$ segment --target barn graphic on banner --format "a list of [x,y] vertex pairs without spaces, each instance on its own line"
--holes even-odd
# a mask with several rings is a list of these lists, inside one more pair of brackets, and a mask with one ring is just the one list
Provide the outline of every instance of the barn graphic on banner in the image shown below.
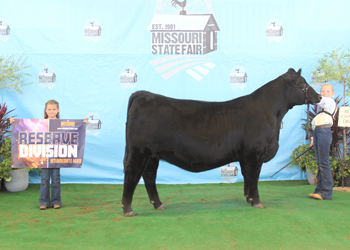
[[247,77],[246,71],[245,68],[239,65],[232,67],[232,69],[230,75],[230,79],[231,87],[234,89],[238,88],[243,89],[246,87]]
[[123,68],[120,75],[120,86],[124,89],[128,88],[133,89],[136,87],[137,78],[138,76],[135,69],[131,66],[127,66]]
[[100,132],[98,130],[102,129],[101,128],[102,123],[100,118],[98,114],[93,112],[91,112],[87,114],[86,117],[88,117],[88,123],[86,126],[86,133],[88,136],[91,135],[98,136]]
[[99,22],[95,19],[90,19],[85,23],[84,32],[84,37],[87,42],[94,41],[96,44],[100,39],[102,29]]
[[266,33],[266,37],[269,42],[276,41],[276,42],[280,42],[282,39],[283,34],[283,30],[282,23],[277,19],[270,19],[265,29]]
[[10,31],[10,26],[9,26],[7,21],[5,20],[7,19],[1,18],[0,19],[0,40],[3,40],[5,42],[9,39]]
[[229,164],[220,168],[221,178],[224,183],[234,183],[237,179],[238,178],[234,177],[238,175],[238,169],[236,164],[234,162],[232,167],[230,164]]
[[[218,50],[218,34],[219,28],[213,13],[211,1],[176,1],[178,0],[168,1],[157,1],[156,11],[147,29],[151,32],[151,54],[163,56],[149,62],[155,67],[157,72],[161,74],[163,79],[166,80],[178,73],[184,71],[199,82],[204,79],[216,65],[212,61],[211,57],[203,56]],[[181,7],[179,12],[176,7]]]
[[147,30],[151,30],[151,48],[152,54],[196,55],[203,55],[217,50],[217,31],[220,30],[213,15],[211,14],[195,14],[191,15],[158,15],[154,16]]
[[46,65],[42,67],[41,68],[38,75],[39,79],[39,85],[43,90],[46,86],[47,87],[50,89],[51,89],[55,86],[52,82],[56,82],[56,75],[52,67],[47,65]]

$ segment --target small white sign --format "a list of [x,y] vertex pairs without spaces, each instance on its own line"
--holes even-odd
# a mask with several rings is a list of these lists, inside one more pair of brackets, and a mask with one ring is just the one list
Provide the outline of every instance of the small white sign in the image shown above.
[[340,107],[339,109],[338,126],[339,127],[350,127],[350,107]]

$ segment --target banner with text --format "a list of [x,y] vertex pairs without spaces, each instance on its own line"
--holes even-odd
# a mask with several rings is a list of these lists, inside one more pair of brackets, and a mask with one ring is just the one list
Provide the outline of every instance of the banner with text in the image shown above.
[[12,161],[12,168],[81,168],[83,161],[85,142],[86,125],[83,120],[49,119],[16,119],[12,125],[12,139],[11,143]]
[[[0,0],[0,57],[27,58],[23,72],[28,74],[24,79],[27,84],[22,88],[23,94],[3,89],[2,98],[10,110],[15,109],[10,115],[18,118],[43,118],[43,110],[47,101],[53,99],[59,102],[61,118],[87,119],[83,168],[63,168],[61,172],[61,183],[112,184],[123,184],[125,176],[123,160],[125,155],[127,110],[130,96],[137,91],[147,91],[172,98],[210,102],[224,102],[250,94],[267,83],[286,73],[289,68],[302,69],[301,75],[318,94],[323,83],[322,70],[315,74],[319,59],[329,52],[341,46],[350,44],[350,1],[302,0],[147,0],[120,1],[114,0],[95,1],[49,0]],[[270,177],[290,161],[293,150],[301,144],[308,144],[303,126],[306,115],[306,105],[292,107],[283,118],[279,133],[279,150],[271,161],[264,163],[258,181],[297,180],[307,180],[307,175],[296,166],[286,168],[270,179]],[[157,175],[157,184],[188,184],[244,182],[240,162],[230,162],[218,168],[199,173],[189,172],[160,160]],[[332,80],[335,97],[343,93],[343,86]],[[30,183],[41,183],[37,171],[30,171]],[[345,113],[341,121],[350,123],[350,113]],[[134,133],[147,133],[147,131],[137,131]],[[145,183],[142,177],[140,183]]]

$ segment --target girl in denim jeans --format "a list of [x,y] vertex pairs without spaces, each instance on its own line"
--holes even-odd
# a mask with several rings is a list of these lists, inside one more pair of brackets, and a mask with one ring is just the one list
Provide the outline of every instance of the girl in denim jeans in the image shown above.
[[[39,200],[39,206],[40,210],[46,210],[50,205],[50,177],[52,181],[51,188],[51,203],[54,209],[58,209],[62,206],[61,198],[60,175],[60,168],[52,168],[48,169],[42,168],[41,171],[41,181],[40,192],[41,192]],[[45,103],[44,118],[47,119],[59,119],[59,103],[54,100],[50,100]]]
[[313,132],[313,137],[311,140],[310,146],[314,146],[316,157],[316,161],[319,169],[317,175],[317,184],[316,188],[313,193],[309,194],[309,197],[321,200],[332,200],[333,181],[329,161],[329,157],[330,147],[332,140],[332,135],[331,128],[333,124],[333,116],[336,110],[336,103],[332,98],[334,95],[334,90],[332,85],[328,84],[324,84],[321,88],[321,94],[322,98],[318,104],[318,113],[315,117],[312,122]]
[[[45,210],[50,207],[53,206],[54,209],[58,209],[62,206],[61,198],[60,175],[60,168],[42,168],[40,178],[41,176],[41,181],[40,192],[41,192],[39,200],[39,206],[40,210]],[[50,100],[46,102],[44,112],[44,119],[59,119],[59,103],[54,100]],[[50,177],[51,179],[51,201],[50,198]],[[10,124],[15,120],[10,116]],[[88,118],[85,118],[84,122],[88,124]]]

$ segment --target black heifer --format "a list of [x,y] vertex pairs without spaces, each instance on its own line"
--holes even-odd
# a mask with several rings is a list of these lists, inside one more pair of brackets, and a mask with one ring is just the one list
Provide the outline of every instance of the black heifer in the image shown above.
[[259,198],[258,187],[258,181],[262,164],[271,160],[277,154],[281,121],[284,116],[293,106],[308,103],[312,104],[318,103],[320,96],[307,83],[301,75],[301,69],[297,72],[293,69],[289,69],[287,73],[266,84],[249,95],[224,102],[210,102],[174,99],[144,91],[135,92],[130,98],[128,106],[126,129],[126,145],[124,161],[124,170],[125,174],[122,204],[125,216],[135,216],[131,206],[134,192],[142,175],[143,177],[150,201],[156,209],[166,209],[159,198],[156,186],[156,176],[160,158],[187,171],[198,172],[214,169],[232,162],[239,161],[244,179],[244,194],[246,198],[254,207],[263,208]]

